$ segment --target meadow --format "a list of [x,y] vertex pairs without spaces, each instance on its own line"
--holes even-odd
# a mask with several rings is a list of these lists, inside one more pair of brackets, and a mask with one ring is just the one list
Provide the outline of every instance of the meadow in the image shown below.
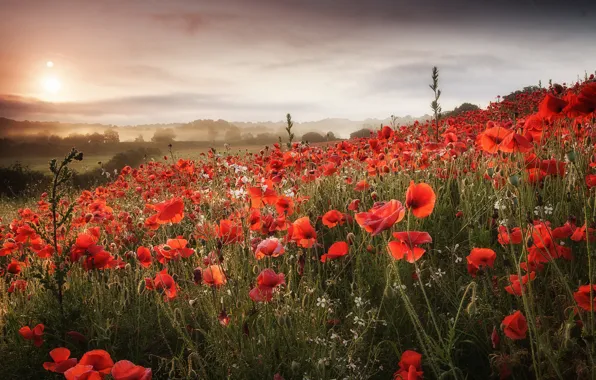
[[77,149],[50,164],[53,178],[47,192],[0,222],[0,379],[328,379],[596,379],[594,314],[596,221],[596,168],[595,139],[596,83],[593,76],[569,85],[551,85],[495,102],[485,109],[407,126],[384,126],[369,137],[319,145],[291,142],[242,152],[216,148],[189,158],[179,151],[135,168],[126,166],[106,185],[76,193],[69,184],[69,168],[87,160]]

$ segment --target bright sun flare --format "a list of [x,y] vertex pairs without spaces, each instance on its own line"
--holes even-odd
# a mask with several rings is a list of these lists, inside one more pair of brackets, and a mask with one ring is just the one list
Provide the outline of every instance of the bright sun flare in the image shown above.
[[43,80],[42,84],[45,91],[49,93],[54,94],[58,92],[61,88],[61,84],[59,80],[57,78],[53,77],[48,77]]

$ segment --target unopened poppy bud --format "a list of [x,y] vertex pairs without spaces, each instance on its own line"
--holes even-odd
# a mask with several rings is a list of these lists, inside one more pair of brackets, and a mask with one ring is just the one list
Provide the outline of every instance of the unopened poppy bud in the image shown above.
[[575,151],[571,151],[567,153],[567,157],[570,162],[575,163],[576,161],[576,155]]
[[130,270],[131,269],[131,265],[132,264],[128,263],[126,264],[124,269],[126,270]]
[[351,232],[347,234],[346,239],[346,240],[349,245],[353,245],[355,237],[355,235]]
[[196,285],[202,282],[202,268],[198,267],[194,269],[193,274],[193,279]]
[[373,246],[369,244],[368,246],[367,244],[366,250],[370,253],[375,253],[375,250]]
[[373,201],[377,201],[378,197],[378,196],[376,192],[372,192],[371,195],[371,199],[372,197]]
[[85,216],[85,222],[88,223],[90,222],[93,217],[94,216],[90,213],[87,213]]
[[513,175],[509,177],[509,180],[510,184],[514,186],[518,186],[520,182],[520,177],[517,175]]

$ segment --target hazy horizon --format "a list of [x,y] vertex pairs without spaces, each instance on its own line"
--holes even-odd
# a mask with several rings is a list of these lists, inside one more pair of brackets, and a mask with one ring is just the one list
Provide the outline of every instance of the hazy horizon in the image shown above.
[[463,0],[448,3],[434,0],[412,2],[384,0],[357,1],[255,0],[248,6],[239,0],[213,2],[182,0],[165,1],[147,0],[78,2],[69,0],[0,0],[5,17],[0,26],[0,116],[14,119],[128,125],[186,122],[199,119],[221,119],[233,122],[281,121],[289,111],[297,121],[316,121],[334,117],[352,120],[384,119],[392,115],[424,115],[430,113],[430,70],[435,64],[440,70],[441,104],[446,111],[466,101],[484,107],[499,96],[542,81],[571,82],[596,69],[596,50],[588,49],[596,32],[596,13],[588,0],[560,1],[503,0],[497,4]]

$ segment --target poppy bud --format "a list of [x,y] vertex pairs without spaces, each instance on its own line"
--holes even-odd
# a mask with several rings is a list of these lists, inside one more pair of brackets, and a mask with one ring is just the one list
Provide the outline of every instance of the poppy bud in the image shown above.
[[518,186],[520,183],[520,177],[517,175],[513,175],[509,177],[509,181],[511,185],[516,186]]
[[354,239],[355,239],[355,235],[354,234],[350,232],[351,233],[348,233],[346,237],[346,241],[347,241],[349,245],[353,245]]
[[377,201],[378,197],[378,196],[376,192],[372,192],[371,195],[371,199],[372,197],[373,201]]
[[570,162],[575,163],[576,159],[576,155],[575,151],[571,151],[567,153],[567,157]]

